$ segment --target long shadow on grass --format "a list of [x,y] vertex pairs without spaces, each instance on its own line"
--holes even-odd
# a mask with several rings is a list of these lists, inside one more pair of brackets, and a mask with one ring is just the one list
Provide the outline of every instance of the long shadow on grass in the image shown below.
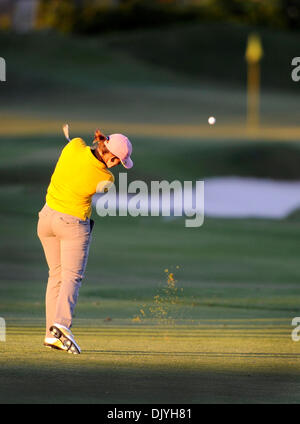
[[78,363],[73,357],[74,361],[49,366],[41,364],[24,364],[17,366],[7,364],[0,374],[0,403],[101,403],[105,404],[118,403],[144,403],[157,404],[170,403],[174,404],[193,403],[300,403],[299,387],[300,381],[300,374],[288,372],[284,369],[271,369],[267,372],[247,369],[247,363],[240,364],[237,368],[219,367],[215,369],[207,369],[203,366],[185,370],[181,368],[174,363],[168,367],[156,367],[134,366],[126,367],[118,360],[107,363],[90,364],[88,359],[86,363]]
[[255,352],[249,353],[225,352],[179,352],[167,351],[163,352],[159,351],[141,351],[107,350],[85,350],[84,353],[87,354],[115,355],[128,356],[169,356],[192,357],[207,357],[246,358],[281,358],[300,359],[300,354],[282,353],[265,353]]

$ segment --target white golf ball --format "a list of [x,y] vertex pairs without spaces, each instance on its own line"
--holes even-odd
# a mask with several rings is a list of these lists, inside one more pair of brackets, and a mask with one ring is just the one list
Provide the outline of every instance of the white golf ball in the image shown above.
[[216,121],[215,117],[212,116],[208,118],[208,122],[210,125],[214,125]]

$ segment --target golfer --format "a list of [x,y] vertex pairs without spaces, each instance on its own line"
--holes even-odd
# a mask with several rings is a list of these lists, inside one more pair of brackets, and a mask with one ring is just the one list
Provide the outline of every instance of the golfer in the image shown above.
[[76,354],[80,353],[80,349],[71,332],[72,318],[87,263],[93,222],[90,218],[92,196],[97,192],[106,192],[115,179],[109,169],[121,163],[126,168],[131,168],[133,163],[130,157],[132,150],[132,146],[128,138],[121,134],[113,134],[107,137],[97,129],[92,146],[87,146],[83,139],[75,138],[69,141],[62,151],[56,166],[47,190],[46,203],[39,213],[37,233],[43,247],[49,270],[49,275],[46,293],[46,333],[44,344],[47,347],[63,350]]

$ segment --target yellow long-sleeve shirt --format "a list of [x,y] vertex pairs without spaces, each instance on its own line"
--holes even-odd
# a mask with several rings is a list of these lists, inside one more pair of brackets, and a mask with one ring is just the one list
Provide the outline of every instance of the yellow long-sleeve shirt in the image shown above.
[[114,181],[114,176],[107,168],[104,163],[100,162],[93,154],[89,146],[80,138],[74,138],[64,148],[60,156],[48,187],[46,198],[46,202],[49,207],[60,212],[72,215],[84,220],[91,216],[91,206],[92,196],[97,192],[106,190]]

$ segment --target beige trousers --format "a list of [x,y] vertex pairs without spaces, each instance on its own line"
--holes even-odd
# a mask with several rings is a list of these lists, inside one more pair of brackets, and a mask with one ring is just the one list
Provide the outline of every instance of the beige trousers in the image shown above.
[[49,328],[54,322],[65,326],[71,328],[73,314],[77,301],[79,290],[86,266],[91,238],[91,220],[87,219],[84,221],[74,216],[58,212],[45,205],[39,213],[39,218],[37,232],[43,247],[49,270],[49,275],[46,293],[46,337],[52,337]]

